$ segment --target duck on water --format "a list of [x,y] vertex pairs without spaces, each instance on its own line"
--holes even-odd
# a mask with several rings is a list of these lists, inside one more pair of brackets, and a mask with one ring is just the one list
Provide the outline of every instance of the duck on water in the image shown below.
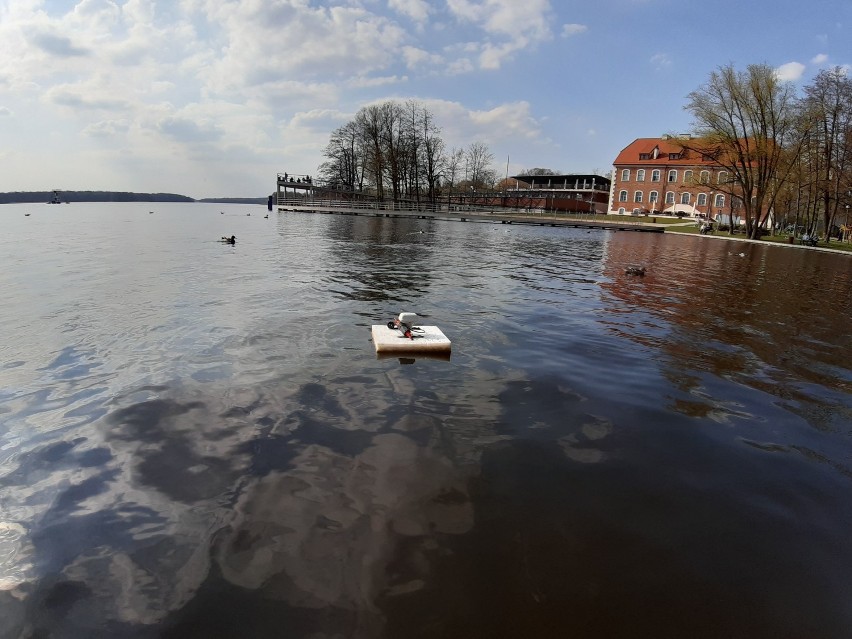
[[236,239],[235,235],[233,235],[229,237],[223,236],[220,241],[225,243],[234,244],[236,243]]

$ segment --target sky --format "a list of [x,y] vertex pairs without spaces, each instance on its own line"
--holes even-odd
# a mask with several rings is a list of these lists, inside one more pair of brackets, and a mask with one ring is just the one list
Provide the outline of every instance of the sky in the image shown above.
[[331,132],[348,121],[366,104],[415,98],[432,112],[449,148],[484,142],[494,154],[497,175],[538,167],[565,173],[607,173],[619,151],[636,138],[691,131],[694,122],[684,108],[688,97],[721,65],[767,64],[798,87],[806,86],[821,69],[852,65],[852,2],[848,0],[717,0],[707,3],[693,0],[401,0],[0,0],[0,192],[61,189],[180,193],[192,197],[263,197],[274,192],[277,172],[315,176]]

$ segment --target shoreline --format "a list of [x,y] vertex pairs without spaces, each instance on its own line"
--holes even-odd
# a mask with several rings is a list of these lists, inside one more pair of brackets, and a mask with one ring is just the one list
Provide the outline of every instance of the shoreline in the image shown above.
[[808,250],[847,255],[848,256],[852,255],[852,251],[843,249],[838,249],[820,246],[808,246],[800,244],[792,244],[788,242],[775,242],[725,235],[702,235],[694,233],[687,233],[666,229],[664,233],[675,235],[690,236],[695,236],[704,239],[711,239],[732,241],[763,245],[766,246],[774,246],[804,250]]

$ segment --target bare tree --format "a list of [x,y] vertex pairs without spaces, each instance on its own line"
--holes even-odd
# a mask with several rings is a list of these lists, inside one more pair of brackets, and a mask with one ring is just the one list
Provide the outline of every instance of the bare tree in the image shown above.
[[428,190],[428,197],[431,204],[436,202],[438,184],[445,166],[446,160],[444,143],[440,136],[441,129],[435,125],[433,115],[429,110],[424,108],[421,112],[423,171]]
[[467,176],[471,184],[475,188],[482,188],[493,185],[495,174],[492,168],[494,157],[492,153],[484,142],[473,142],[467,148],[465,152],[465,157],[467,164]]
[[383,142],[386,136],[384,130],[385,122],[382,111],[381,105],[371,105],[361,108],[355,117],[355,125],[361,138],[364,151],[364,166],[367,177],[375,187],[378,201],[384,201],[384,187],[383,176],[385,169],[385,151],[383,147]]
[[849,175],[852,165],[852,82],[841,67],[836,67],[830,70],[821,70],[812,83],[804,89],[803,119],[810,124],[809,141],[812,147],[813,173],[813,183],[816,188],[815,199],[819,200],[821,215],[827,238],[841,208],[846,206]]
[[465,157],[465,152],[463,149],[453,148],[447,156],[446,165],[444,175],[444,181],[448,183],[447,194],[447,202],[449,207],[450,198],[461,172],[461,168]]
[[706,85],[689,94],[686,109],[692,113],[699,139],[684,142],[683,146],[710,158],[729,175],[728,182],[718,187],[738,199],[744,214],[747,235],[751,238],[758,238],[780,188],[792,168],[802,142],[797,125],[797,100],[792,85],[780,79],[769,65],[749,65],[745,72],[738,72],[730,64],[712,72]]
[[328,159],[320,165],[319,170],[320,176],[333,186],[353,191],[361,185],[363,173],[362,162],[358,141],[359,135],[355,123],[351,121],[332,132],[330,140],[324,151],[324,156]]

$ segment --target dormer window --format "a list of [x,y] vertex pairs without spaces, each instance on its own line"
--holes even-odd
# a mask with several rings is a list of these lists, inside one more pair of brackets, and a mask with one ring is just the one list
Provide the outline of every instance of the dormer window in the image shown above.
[[650,154],[646,153],[640,153],[639,158],[641,160],[646,160],[650,159]]
[[681,159],[681,154],[679,153],[669,153],[669,160],[677,160]]

